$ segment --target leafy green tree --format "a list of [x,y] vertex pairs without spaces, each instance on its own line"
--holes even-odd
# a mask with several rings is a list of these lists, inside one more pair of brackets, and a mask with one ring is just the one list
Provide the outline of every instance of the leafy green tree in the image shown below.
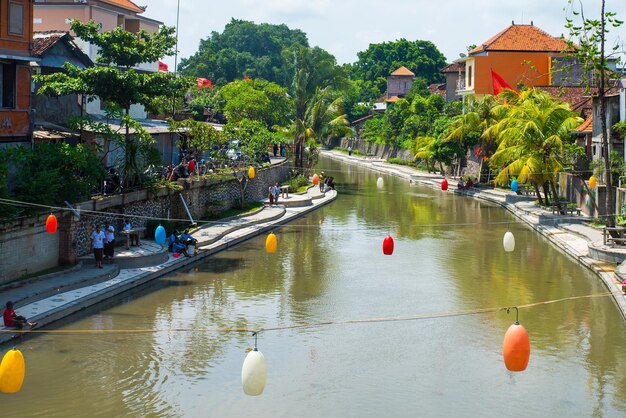
[[179,68],[182,74],[194,77],[205,77],[220,85],[248,76],[253,79],[260,78],[285,86],[289,85],[291,80],[290,75],[284,70],[288,65],[283,54],[284,49],[294,46],[309,47],[308,41],[305,33],[297,29],[293,30],[283,24],[277,25],[264,23],[259,25],[249,21],[232,19],[225,27],[222,33],[214,32],[207,38],[200,41],[198,52],[187,59],[182,59]]
[[[0,151],[0,159],[3,163],[4,171],[0,177],[5,184],[0,191],[0,197],[10,198],[15,200],[47,205],[61,205],[64,201],[77,202],[88,199],[104,178],[106,174],[104,168],[92,149],[81,144],[73,147],[66,143],[55,144],[51,143],[37,143],[34,148],[25,147],[7,148]],[[0,205],[0,213],[7,215],[16,212],[5,205]],[[12,185],[9,190],[8,183]]]
[[428,84],[442,80],[442,74],[438,71],[446,65],[446,59],[432,42],[423,40],[409,41],[404,39],[376,44],[370,44],[367,50],[357,53],[358,60],[352,67],[351,78],[373,82],[383,79],[385,84],[377,84],[379,97],[386,90],[386,80],[389,75],[400,66],[404,66],[415,73],[416,77],[422,78]]
[[[609,32],[609,27],[618,28],[625,22],[618,19],[615,12],[606,11],[606,0],[600,0],[600,14],[598,18],[588,18],[585,14],[582,2],[568,0],[572,17],[566,17],[566,28],[569,32],[567,43],[570,47],[571,53],[583,67],[582,82],[589,87],[592,85],[596,87],[596,93],[600,106],[600,112],[599,116],[601,129],[602,153],[605,156],[609,155],[609,142],[606,112],[607,112],[606,92],[610,71],[608,64],[610,56],[621,52],[619,44],[615,44],[610,52],[607,52],[606,37]],[[606,221],[609,226],[615,226],[615,211],[613,183],[611,177],[611,166],[610,159],[605,158],[605,173],[604,178],[606,185]],[[593,80],[590,80],[587,74],[592,74]]]
[[537,196],[541,202],[543,200],[538,187],[547,184],[558,205],[558,195],[556,189],[556,174],[563,170],[563,144],[570,140],[571,131],[581,124],[582,119],[569,109],[569,104],[555,101],[549,94],[538,90],[528,89],[521,92],[518,100],[504,104],[508,109],[507,115],[493,125],[487,128],[483,134],[495,137],[499,145],[489,162],[493,168],[502,168],[495,180],[496,184],[507,185],[512,175],[522,183],[531,182],[535,187]]
[[[177,78],[174,74],[162,72],[146,73],[137,71],[132,68],[144,62],[154,62],[166,55],[171,55],[175,44],[174,29],[164,26],[151,35],[142,30],[137,34],[125,31],[120,26],[110,31],[101,32],[101,26],[92,21],[88,23],[72,21],[71,28],[79,38],[99,48],[98,66],[81,69],[69,63],[63,64],[64,72],[39,76],[36,81],[44,83],[37,93],[54,96],[73,94],[83,94],[93,97],[97,96],[107,104],[112,104],[123,111],[122,124],[125,130],[120,146],[124,148],[124,161],[121,165],[125,185],[135,185],[141,182],[141,167],[140,152],[150,141],[150,137],[141,126],[128,115],[131,104],[140,104],[153,111],[158,97],[163,96],[173,97],[176,92],[187,89],[190,84],[189,79]],[[83,124],[91,124],[90,119],[84,119]]]
[[222,110],[229,122],[238,122],[244,119],[258,120],[264,122],[268,129],[281,126],[285,127],[291,122],[292,102],[286,89],[274,83],[259,79],[254,80],[239,80],[231,82],[220,89],[218,101]]
[[[179,134],[183,140],[182,148],[190,151],[196,160],[200,160],[204,154],[210,151],[219,149],[225,142],[225,138],[222,133],[209,124],[191,119],[187,119],[180,121],[175,121],[170,118],[167,121],[170,126],[170,130]],[[215,158],[215,151],[213,155]]]

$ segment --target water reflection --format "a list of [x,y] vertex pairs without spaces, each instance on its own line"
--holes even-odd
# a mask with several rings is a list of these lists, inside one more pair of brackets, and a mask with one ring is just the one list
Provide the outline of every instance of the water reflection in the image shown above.
[[[255,328],[268,326],[402,316],[515,305],[604,292],[599,280],[498,207],[386,177],[383,190],[376,187],[377,174],[323,159],[323,170],[335,177],[340,196],[330,205],[278,230],[278,253],[265,254],[263,235],[214,256],[199,265],[171,275],[113,305],[87,311],[78,321],[61,324],[64,329],[152,330],[157,332],[95,335],[42,335],[19,344],[27,359],[27,379],[21,394],[2,397],[2,413],[13,416],[132,416],[312,416],[506,416],[522,414],[526,416],[624,416],[626,406],[622,398],[626,384],[623,368],[626,342],[624,322],[610,298],[583,299],[522,309],[519,319],[529,331],[533,347],[529,369],[521,375],[505,371],[500,354],[503,334],[515,317],[502,312],[483,315],[389,323],[352,324],[260,333],[259,347],[268,360],[268,384],[261,398],[243,396],[239,381],[241,364],[254,339],[246,332],[208,332],[205,328]],[[502,252],[502,236],[509,227],[514,232],[517,244],[515,253]],[[397,247],[392,257],[382,255],[382,240],[387,233],[392,233]]]

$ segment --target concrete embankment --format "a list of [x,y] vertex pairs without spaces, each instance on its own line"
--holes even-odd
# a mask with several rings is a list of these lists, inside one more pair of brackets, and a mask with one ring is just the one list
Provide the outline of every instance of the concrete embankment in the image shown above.
[[[473,188],[469,190],[458,190],[455,182],[448,176],[449,186],[448,193],[453,193],[486,201],[499,205],[540,234],[562,251],[595,273],[602,281],[611,293],[623,316],[626,320],[626,298],[621,289],[622,275],[626,276],[626,263],[622,262],[626,257],[626,250],[602,246],[602,232],[583,223],[589,219],[583,215],[565,216],[551,213],[536,205],[533,197],[518,196],[510,191],[488,188]],[[436,174],[421,172],[410,167],[385,163],[383,160],[345,155],[339,152],[323,150],[321,155],[378,172],[405,179],[410,182],[423,184],[440,190],[443,176]],[[604,252],[620,262],[619,266],[613,263],[592,258],[597,247],[604,247]]]
[[[120,269],[115,265],[106,265],[105,272],[91,265],[72,272],[60,274],[45,280],[33,280],[15,287],[3,289],[2,293],[5,300],[15,300],[17,313],[37,322],[40,328],[108,299],[112,298],[136,288],[176,270],[187,267],[211,255],[256,236],[266,233],[307,214],[335,200],[338,194],[334,190],[324,193],[320,193],[316,186],[303,195],[292,194],[280,199],[282,204],[265,208],[247,216],[236,217],[208,224],[195,230],[192,234],[198,241],[200,250],[197,255],[188,258],[182,257],[175,258],[171,253],[165,252],[166,261],[156,265],[124,269]],[[0,331],[0,343],[6,342],[22,334],[3,327]],[[163,253],[163,249],[154,243],[146,242],[140,247],[142,252]],[[149,254],[145,257],[153,257]]]

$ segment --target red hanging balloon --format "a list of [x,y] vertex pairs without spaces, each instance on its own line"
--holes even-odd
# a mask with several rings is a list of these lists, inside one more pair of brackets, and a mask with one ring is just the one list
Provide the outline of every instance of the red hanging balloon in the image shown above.
[[448,181],[445,179],[444,179],[441,184],[441,188],[444,192],[445,191],[448,189]]
[[517,322],[510,326],[505,335],[503,345],[503,355],[506,368],[510,371],[520,372],[526,369],[529,362],[530,352],[530,340],[527,332],[524,327]]
[[55,215],[51,214],[47,217],[46,224],[46,231],[51,234],[56,233],[57,229],[57,219]]
[[314,174],[312,178],[312,182],[314,185],[318,185],[319,183],[319,176],[316,174]]
[[394,241],[392,237],[388,236],[384,239],[383,244],[383,254],[386,255],[392,255],[394,250]]

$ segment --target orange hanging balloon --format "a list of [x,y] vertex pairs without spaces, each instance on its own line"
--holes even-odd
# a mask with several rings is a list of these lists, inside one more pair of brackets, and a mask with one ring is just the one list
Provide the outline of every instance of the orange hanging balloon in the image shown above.
[[314,185],[318,185],[319,183],[319,176],[316,174],[314,174],[312,178],[312,181]]
[[588,184],[589,182],[589,188],[591,189],[595,189],[597,184],[597,180],[596,180],[595,176],[591,176],[589,179]]
[[445,179],[444,179],[441,184],[441,188],[444,192],[445,191],[448,189],[448,181]]
[[383,254],[386,255],[392,255],[394,250],[394,242],[393,238],[389,235],[384,239],[383,244]]
[[249,167],[248,172],[248,176],[250,180],[254,179],[255,175],[255,168],[253,167]]
[[51,234],[56,233],[57,229],[57,225],[58,225],[56,216],[52,214],[51,214],[47,217],[46,224],[46,231]]
[[503,356],[506,368],[510,371],[518,372],[526,369],[529,362],[530,352],[530,340],[527,332],[523,326],[516,321],[514,324],[509,327],[505,335],[503,345]]

